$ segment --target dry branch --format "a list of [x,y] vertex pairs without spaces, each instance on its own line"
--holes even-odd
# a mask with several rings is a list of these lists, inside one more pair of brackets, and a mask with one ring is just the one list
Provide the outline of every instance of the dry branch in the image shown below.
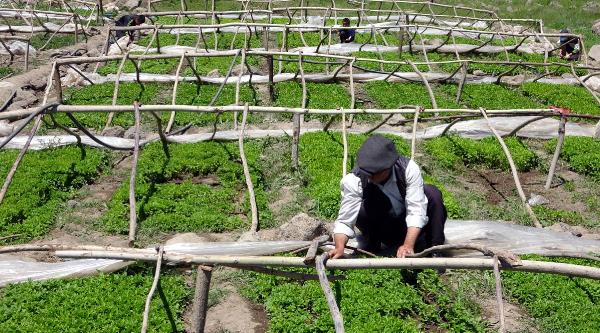
[[141,329],[141,333],[147,333],[149,315],[151,302],[154,294],[159,282],[164,249],[161,245],[158,250],[158,257],[157,259],[155,273],[152,285],[146,300],[145,305],[143,316],[143,320]]
[[501,275],[499,267],[499,260],[498,256],[493,256],[493,270],[495,279],[496,295],[498,307],[499,323],[500,321],[499,333],[505,333],[505,321],[502,291]]
[[130,177],[129,192],[130,217],[129,226],[129,230],[128,243],[131,248],[134,244],[137,230],[137,214],[136,210],[135,187],[137,168],[137,166],[139,155],[140,127],[140,115],[138,102],[136,101],[134,104],[134,116],[135,120],[134,135],[134,150],[132,160],[132,165]]
[[244,150],[244,136],[245,128],[247,120],[248,112],[248,103],[246,103],[243,112],[238,144],[239,144],[240,155],[242,162],[245,180],[248,188],[249,198],[250,203],[251,207],[251,220],[252,222],[250,231],[254,233],[258,231],[258,215],[256,199],[253,185],[247,161]]
[[208,297],[212,273],[212,267],[208,267],[199,265],[197,269],[195,292],[192,307],[192,332],[199,333],[203,333],[206,320],[206,316],[208,307]]
[[544,187],[547,191],[550,188],[560,154],[564,140],[565,134],[565,130],[567,118],[564,116],[562,116],[559,123],[558,133],[558,137],[555,149],[552,160],[550,166],[548,175],[547,180]]
[[503,139],[502,138],[493,126],[487,115],[486,109],[480,108],[481,113],[487,122],[490,129],[499,142],[508,160],[518,193],[524,205],[534,224],[538,229],[543,227],[537,218],[531,207],[527,201],[527,199],[520,182],[515,164],[510,152]]
[[343,319],[327,277],[325,269],[325,264],[330,256],[326,252],[317,258],[316,263],[316,268],[320,283],[322,289],[325,295],[328,305],[330,311],[332,316],[336,333],[344,333]]

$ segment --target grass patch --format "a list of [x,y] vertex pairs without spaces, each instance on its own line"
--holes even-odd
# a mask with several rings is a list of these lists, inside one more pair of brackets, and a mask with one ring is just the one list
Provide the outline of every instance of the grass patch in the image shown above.
[[[432,139],[426,141],[425,146],[427,153],[434,157],[441,165],[449,169],[453,169],[461,163],[468,166],[481,165],[492,169],[499,168],[503,170],[509,170],[508,160],[496,138],[489,137],[479,140],[468,139],[456,136],[447,136]],[[540,161],[536,154],[524,145],[519,138],[509,137],[504,140],[510,151],[518,171],[529,171],[539,166]]]
[[[43,282],[30,282],[7,286],[0,291],[0,332],[134,332],[140,330],[145,300],[153,279],[151,269],[143,269],[143,273],[133,274],[124,273],[103,274],[94,277],[65,280],[54,280]],[[168,302],[170,312],[173,314],[177,331],[184,331],[184,324],[181,318],[187,301],[191,296],[191,291],[186,288],[184,278],[169,272],[162,273],[160,284]],[[149,329],[154,332],[172,332],[171,325],[160,297],[156,296],[152,302],[149,318]]]
[[[470,303],[457,295],[441,281],[438,275],[429,269],[417,274],[402,270],[352,270],[341,272],[347,278],[336,284],[339,305],[344,319],[344,325],[347,332],[422,332],[435,328],[450,332],[485,332],[485,323],[481,320],[478,310]],[[244,295],[255,301],[265,305],[269,318],[269,332],[333,332],[333,323],[318,281],[307,281],[301,284],[277,277],[265,275],[250,274],[250,283],[243,288]],[[405,275],[417,281],[411,284],[406,282]]]
[[[179,58],[171,58],[169,59],[164,59],[144,60],[140,62],[139,68],[141,73],[164,74],[169,74],[174,73],[179,62]],[[116,60],[114,61],[110,61],[105,65],[98,69],[98,73],[101,75],[116,74],[118,70],[121,60]],[[136,71],[135,66],[133,61],[126,61],[122,70],[123,73],[135,73]]]
[[[169,148],[171,158],[166,158],[160,143],[153,143],[144,148],[139,160],[136,187],[136,197],[140,230],[140,234],[153,235],[157,232],[190,232],[203,231],[218,232],[246,227],[250,219],[250,209],[242,167],[239,158],[237,144],[222,144],[214,142],[172,145]],[[109,210],[103,219],[103,228],[112,233],[127,234],[129,210],[128,193],[129,183],[125,182],[119,188],[108,205]],[[272,223],[270,213],[268,209],[261,168],[257,161],[262,151],[259,143],[251,142],[244,145],[255,188],[261,226],[266,228]]]
[[11,75],[15,73],[15,72],[12,68],[8,67],[0,67],[0,78],[5,77],[9,75]]
[[[407,84],[403,83],[390,83],[379,81],[366,83],[364,86],[366,91],[370,98],[374,100],[378,107],[386,109],[392,109],[397,108],[403,105],[408,105],[423,106],[426,108],[432,108],[432,103],[425,85],[414,83]],[[459,108],[460,106],[455,103],[453,99],[449,98],[442,94],[435,94],[436,90],[433,91],[439,108]]]
[[[107,168],[109,163],[108,152],[96,149],[86,149],[86,156],[82,158],[80,149],[73,147],[65,147],[40,151],[31,151],[26,154],[14,177],[11,185],[4,200],[0,206],[0,236],[19,235],[13,239],[0,240],[0,244],[12,242],[17,242],[21,243],[46,234],[53,224],[61,204],[72,196],[75,190],[94,180],[103,169]],[[5,178],[19,151],[9,150],[2,150],[0,154],[0,158],[3,162],[0,166],[0,177]]]

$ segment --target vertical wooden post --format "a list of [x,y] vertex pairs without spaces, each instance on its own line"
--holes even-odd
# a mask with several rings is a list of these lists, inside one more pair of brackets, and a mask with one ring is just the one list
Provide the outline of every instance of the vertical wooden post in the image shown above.
[[274,81],[273,83],[274,77],[273,79],[274,74],[274,70],[273,55],[266,55],[268,70],[268,81],[269,93],[271,101],[274,101]]
[[28,70],[29,64],[29,53],[30,43],[30,39],[27,40],[27,45],[25,57],[25,63],[24,68],[27,73]]
[[136,210],[135,187],[137,168],[139,153],[140,129],[140,116],[139,105],[136,100],[134,103],[134,117],[135,121],[134,134],[134,150],[132,160],[132,165],[130,177],[129,191],[130,217],[129,229],[128,242],[129,247],[133,247],[135,241],[137,229],[137,214]]
[[63,100],[62,88],[61,85],[59,67],[57,64],[54,69],[53,75],[53,79],[55,87],[57,102],[62,104]]
[[566,116],[562,115],[560,121],[558,131],[558,137],[557,144],[555,150],[550,167],[547,180],[545,185],[545,189],[550,189],[550,188],[560,154],[564,140],[565,134],[565,130],[567,118]]
[[197,333],[203,333],[205,325],[208,305],[208,297],[212,272],[212,267],[202,266],[198,266],[197,273],[195,291],[192,313],[192,332]]

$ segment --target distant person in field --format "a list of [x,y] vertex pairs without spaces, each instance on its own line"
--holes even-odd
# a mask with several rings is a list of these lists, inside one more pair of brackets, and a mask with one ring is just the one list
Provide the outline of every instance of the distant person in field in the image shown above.
[[[145,15],[124,15],[118,19],[115,23],[116,27],[121,27],[138,26],[145,23]],[[128,45],[133,42],[134,31],[127,31],[127,33],[129,36],[129,40],[127,44]],[[125,36],[126,31],[120,31],[116,31],[116,38],[119,39]]]
[[[565,60],[575,61],[579,60],[580,53],[579,52],[579,38],[574,36],[561,36],[559,40],[560,46],[560,58],[567,59]],[[559,32],[562,34],[567,34],[571,32],[566,29],[563,29]]]
[[[351,43],[354,41],[356,32],[355,29],[341,29],[337,32],[340,38],[340,42],[343,43]],[[349,27],[350,25],[350,19],[345,17],[342,21],[342,26],[345,27]]]
[[333,228],[335,248],[328,253],[334,259],[343,256],[345,247],[349,239],[355,237],[355,227],[361,231],[363,243],[360,247],[373,252],[380,250],[382,244],[393,250],[397,257],[402,258],[430,247],[444,244],[445,240],[444,229],[447,213],[441,192],[433,185],[424,184],[419,166],[409,158],[399,155],[393,142],[382,136],[376,135],[368,138],[362,145],[357,154],[357,167],[343,177],[340,183],[342,197],[339,212]]

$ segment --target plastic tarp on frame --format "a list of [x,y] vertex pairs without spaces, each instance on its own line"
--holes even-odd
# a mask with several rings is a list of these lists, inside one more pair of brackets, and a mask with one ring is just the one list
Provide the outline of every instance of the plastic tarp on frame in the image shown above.
[[[494,249],[507,250],[517,254],[527,254],[552,255],[560,252],[585,254],[592,253],[600,253],[600,240],[585,239],[576,237],[570,234],[506,223],[487,221],[474,221],[448,220],[445,228],[446,240],[447,244],[476,244]],[[32,280],[36,281],[57,278],[70,278],[87,276],[96,274],[100,272],[111,272],[127,266],[128,262],[118,260],[96,259],[78,259],[55,263],[35,262],[27,261],[11,256],[0,257],[0,286]],[[262,242],[222,242],[200,243],[178,243],[165,246],[165,251],[169,252],[198,255],[268,255],[295,250],[310,245],[311,241],[266,241]],[[456,256],[479,256],[479,253],[467,252],[455,253]],[[357,244],[356,240],[352,240],[351,244]]]

